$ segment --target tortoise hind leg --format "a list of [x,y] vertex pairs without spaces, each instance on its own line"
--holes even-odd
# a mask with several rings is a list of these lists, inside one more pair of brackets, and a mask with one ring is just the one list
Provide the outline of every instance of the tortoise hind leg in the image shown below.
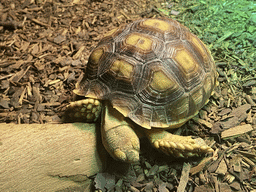
[[104,146],[109,153],[114,159],[119,160],[130,163],[134,163],[139,161],[139,157],[140,147],[139,139],[137,135],[132,128],[131,125],[126,122],[124,116],[119,112],[111,106],[109,102],[105,101],[104,104],[104,108],[102,112],[101,127],[102,141]]
[[145,133],[154,147],[168,155],[173,155],[179,157],[186,157],[195,156],[199,155],[203,153],[209,153],[213,152],[213,148],[212,150],[209,146],[207,146],[202,138],[198,138],[194,139],[190,136],[184,136],[174,135],[162,129],[157,129],[151,128],[153,129],[145,130]]

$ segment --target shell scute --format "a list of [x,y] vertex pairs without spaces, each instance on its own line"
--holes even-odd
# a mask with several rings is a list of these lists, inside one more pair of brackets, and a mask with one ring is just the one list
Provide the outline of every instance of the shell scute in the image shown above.
[[199,109],[206,103],[210,95],[216,84],[217,75],[214,62],[209,50],[201,41],[184,26],[174,20],[163,18],[157,19],[143,19],[135,21],[127,26],[123,26],[110,32],[105,36],[91,55],[88,64],[84,77],[77,85],[75,92],[86,97],[91,97],[104,100],[109,100],[118,111],[136,123],[146,128],[156,127],[163,128],[175,128],[181,125],[198,113]]

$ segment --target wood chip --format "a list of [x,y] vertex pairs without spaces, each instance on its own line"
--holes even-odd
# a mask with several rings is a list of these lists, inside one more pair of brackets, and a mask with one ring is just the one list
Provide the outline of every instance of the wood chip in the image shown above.
[[208,128],[212,128],[214,126],[209,122],[204,120],[197,117],[194,117],[193,120],[198,123],[202,124],[208,127]]
[[229,108],[225,108],[221,110],[218,114],[218,115],[222,116],[227,114],[231,112],[231,109]]
[[236,136],[246,133],[253,130],[252,126],[249,124],[244,124],[246,125],[237,126],[224,131],[221,134],[221,138],[225,138],[229,137]]
[[234,127],[240,124],[239,119],[239,118],[235,116],[230,118],[229,118],[226,120],[219,123],[221,123],[221,127],[224,129],[228,129],[229,128]]
[[204,159],[198,164],[198,165],[190,169],[190,170],[191,175],[195,175],[194,174],[198,173],[203,170],[205,166],[212,162],[213,157],[209,157]]
[[225,175],[227,172],[227,167],[226,163],[224,159],[222,159],[216,171],[214,172],[221,175]]
[[80,57],[82,53],[85,48],[85,46],[81,46],[77,53],[73,56],[73,59],[76,60]]
[[[162,0],[157,2],[148,0],[136,1],[129,1],[121,0],[117,1],[101,0],[92,1],[72,0],[55,1],[51,0],[16,0],[12,1],[0,1],[0,30],[1,34],[0,51],[0,84],[1,88],[0,101],[0,122],[22,123],[60,123],[66,106],[73,98],[72,90],[74,90],[76,82],[83,77],[90,54],[106,32],[138,18],[156,18],[163,14],[159,10],[165,6],[169,7],[169,13],[177,16],[178,0],[163,5]],[[255,144],[256,130],[236,137],[229,137],[224,141],[220,138],[221,132],[245,124],[252,124],[256,129],[256,81],[250,72],[242,76],[238,76],[239,64],[236,69],[224,62],[216,67],[220,75],[218,79],[220,83],[216,88],[208,104],[199,112],[198,119],[194,118],[197,123],[190,121],[176,132],[182,135],[201,136],[214,134],[213,143],[208,145],[215,149],[213,157],[206,157],[201,163],[199,158],[192,159],[194,167],[190,169],[191,175],[186,187],[187,191],[200,192],[213,191],[222,192],[219,187],[224,191],[226,186],[219,186],[225,183],[236,184],[230,189],[238,191],[253,189],[256,185],[254,178],[255,172]],[[141,166],[131,178],[135,180],[131,182],[126,182],[126,178],[112,191],[167,191],[174,191],[182,180],[180,179],[183,162],[171,157],[160,154],[147,150],[148,156],[144,156],[143,147],[149,145],[141,143]],[[227,166],[229,173],[223,176]],[[69,191],[80,191],[73,188]],[[216,189],[209,189],[210,185]],[[235,130],[235,134],[239,133]]]
[[240,122],[244,120],[247,116],[246,112],[250,109],[251,109],[251,105],[249,104],[245,104],[241,106],[235,109],[234,108],[230,114],[230,116],[234,116],[238,117]]
[[231,191],[230,187],[228,183],[220,183],[219,186],[219,191],[222,192],[232,192],[232,189]]
[[214,192],[214,189],[209,188],[209,187],[207,184],[205,185],[196,186],[194,192]]
[[179,185],[177,189],[177,192],[184,192],[189,178],[190,169],[191,165],[188,163],[184,163],[183,166],[182,172]]

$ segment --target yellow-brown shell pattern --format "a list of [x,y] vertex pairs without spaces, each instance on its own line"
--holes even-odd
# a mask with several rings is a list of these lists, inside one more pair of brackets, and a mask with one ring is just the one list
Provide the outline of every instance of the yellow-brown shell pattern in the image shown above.
[[143,19],[135,21],[127,26],[118,28],[111,31],[105,36],[95,49],[90,56],[84,78],[78,83],[74,92],[79,95],[98,99],[111,101],[112,105],[121,113],[143,127],[148,128],[154,127],[165,128],[175,128],[180,126],[197,114],[199,110],[208,100],[216,84],[217,75],[214,61],[208,49],[203,42],[177,21],[165,18],[157,19]]

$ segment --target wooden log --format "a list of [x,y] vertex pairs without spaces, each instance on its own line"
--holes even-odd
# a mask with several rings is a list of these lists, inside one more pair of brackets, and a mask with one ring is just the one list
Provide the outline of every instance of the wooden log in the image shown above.
[[85,191],[89,191],[88,186],[90,182],[87,177],[95,174],[103,169],[106,164],[107,153],[101,143],[101,139],[97,137],[98,131],[94,124],[76,123],[74,124],[0,124],[0,191],[60,191],[67,191],[76,191],[82,188]]

